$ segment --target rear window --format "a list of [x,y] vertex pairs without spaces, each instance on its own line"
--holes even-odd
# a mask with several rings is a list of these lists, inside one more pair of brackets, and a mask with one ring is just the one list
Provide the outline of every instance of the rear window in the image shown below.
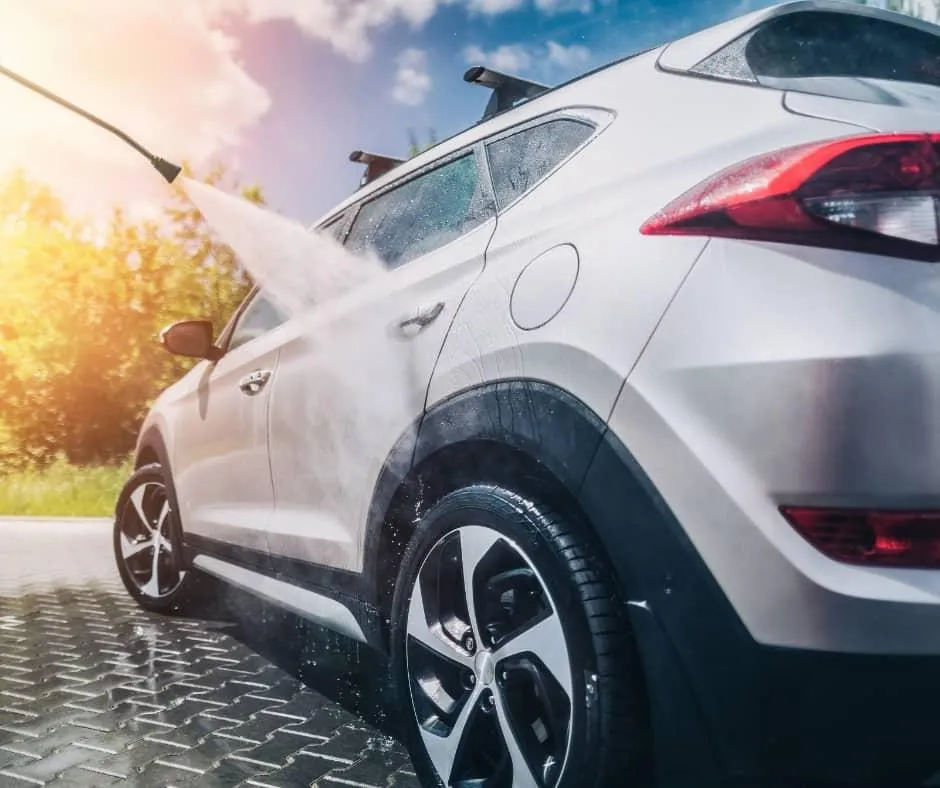
[[751,70],[756,77],[789,78],[845,76],[910,82],[940,86],[940,38],[913,28],[881,20],[846,14],[817,12],[792,14],[776,20],[759,29],[752,37],[745,50],[745,55]]
[[940,37],[906,25],[855,14],[831,12],[797,12],[772,20],[728,45],[694,67],[693,71],[731,80],[763,84],[767,86],[840,96],[860,98],[875,94],[859,92],[837,78],[853,78],[857,80],[882,80],[940,87]]

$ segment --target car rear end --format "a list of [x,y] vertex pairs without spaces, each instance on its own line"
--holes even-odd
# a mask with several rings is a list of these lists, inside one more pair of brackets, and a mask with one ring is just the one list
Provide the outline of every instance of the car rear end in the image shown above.
[[[760,93],[773,90],[789,115],[837,124],[840,132],[745,154],[674,195],[648,216],[640,232],[649,239],[701,238],[704,247],[630,375],[609,424],[633,454],[683,529],[671,549],[695,548],[697,569],[649,589],[646,607],[667,633],[694,688],[719,750],[737,774],[765,773],[827,785],[940,785],[940,27],[846,3],[806,2],[763,11],[669,46],[660,56],[659,69],[687,80],[716,80]],[[693,605],[676,603],[680,595],[695,596]]]

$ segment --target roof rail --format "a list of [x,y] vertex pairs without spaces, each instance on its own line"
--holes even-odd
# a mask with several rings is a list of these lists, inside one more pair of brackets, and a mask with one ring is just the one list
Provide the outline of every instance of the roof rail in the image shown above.
[[481,122],[486,120],[503,111],[510,109],[517,103],[524,100],[533,98],[551,89],[545,85],[495,71],[482,66],[473,66],[464,73],[464,81],[491,89],[493,92],[484,112]]
[[405,161],[402,159],[370,153],[359,150],[356,150],[349,154],[349,161],[366,165],[366,169],[360,181],[360,187],[364,186],[398,166]]

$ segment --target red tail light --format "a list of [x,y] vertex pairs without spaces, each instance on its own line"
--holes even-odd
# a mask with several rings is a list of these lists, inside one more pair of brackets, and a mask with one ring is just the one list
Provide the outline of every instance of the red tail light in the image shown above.
[[781,512],[793,527],[811,544],[829,557],[845,563],[889,567],[922,568],[940,568],[940,512],[881,511],[795,507],[781,507]]
[[701,235],[789,243],[861,251],[933,261],[940,260],[940,134],[875,134],[802,145],[767,153],[728,168],[681,195],[641,227],[644,235]]

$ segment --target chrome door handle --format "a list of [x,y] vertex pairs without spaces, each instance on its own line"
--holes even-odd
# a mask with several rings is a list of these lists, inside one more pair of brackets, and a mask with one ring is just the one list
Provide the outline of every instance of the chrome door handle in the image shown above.
[[254,396],[261,392],[269,381],[272,375],[271,370],[256,370],[241,379],[239,386],[242,392],[250,396]]
[[445,302],[438,302],[432,306],[421,310],[409,317],[402,320],[399,324],[400,329],[407,329],[411,327],[415,327],[422,329],[429,325],[439,317],[443,311],[445,306]]

